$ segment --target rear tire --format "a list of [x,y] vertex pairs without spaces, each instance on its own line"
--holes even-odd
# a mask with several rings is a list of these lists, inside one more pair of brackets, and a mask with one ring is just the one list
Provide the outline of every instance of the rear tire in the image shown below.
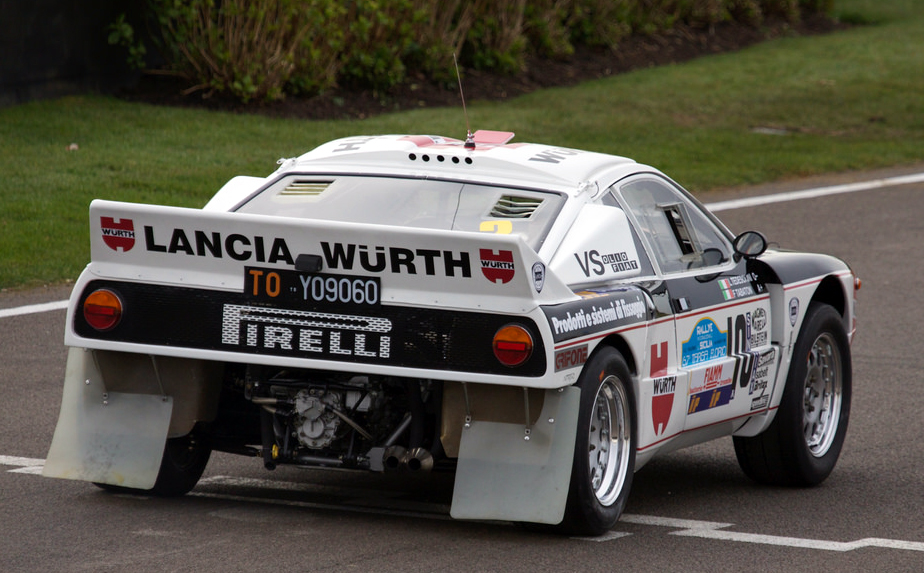
[[168,439],[166,443],[158,474],[154,486],[147,490],[100,483],[94,484],[107,491],[123,493],[152,495],[160,497],[176,497],[184,495],[193,489],[200,478],[207,464],[212,450],[190,434],[179,438]]
[[827,304],[811,303],[805,316],[802,329],[797,339],[789,372],[778,412],[768,429],[756,437],[735,437],[733,441],[738,462],[745,474],[761,484],[792,486],[814,486],[825,480],[834,468],[844,441],[849,419],[852,380],[849,342],[839,313]]
[[613,348],[605,347],[598,350],[585,365],[577,385],[581,388],[580,410],[570,486],[564,519],[559,526],[560,532],[575,535],[601,535],[613,527],[623,512],[631,487],[634,472],[636,441],[635,421],[636,417],[630,372],[621,354]]

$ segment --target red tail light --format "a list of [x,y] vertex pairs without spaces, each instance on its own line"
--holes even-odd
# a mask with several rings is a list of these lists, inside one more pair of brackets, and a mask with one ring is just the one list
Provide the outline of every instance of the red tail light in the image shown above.
[[527,361],[530,356],[533,349],[533,341],[531,336],[527,330],[522,326],[513,324],[514,325],[507,325],[498,330],[493,339],[493,350],[496,358],[503,364],[509,367],[514,367],[522,364]]
[[118,295],[112,291],[107,289],[99,289],[90,294],[85,300],[83,306],[83,311],[84,317],[88,324],[95,329],[101,331],[106,331],[111,329],[118,325],[121,319],[123,308],[122,302]]

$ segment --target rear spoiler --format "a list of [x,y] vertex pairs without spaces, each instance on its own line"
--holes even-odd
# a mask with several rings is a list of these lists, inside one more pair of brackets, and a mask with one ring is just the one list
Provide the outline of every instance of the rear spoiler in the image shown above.
[[[271,281],[270,273],[296,270],[327,275],[371,278],[380,281],[383,304],[404,304],[502,312],[525,313],[542,304],[555,304],[575,299],[575,295],[561,280],[546,271],[546,265],[520,236],[334,222],[97,200],[90,204],[91,261],[87,272],[100,278],[241,292],[245,288],[261,288],[261,281]],[[273,289],[272,281],[262,286]]]

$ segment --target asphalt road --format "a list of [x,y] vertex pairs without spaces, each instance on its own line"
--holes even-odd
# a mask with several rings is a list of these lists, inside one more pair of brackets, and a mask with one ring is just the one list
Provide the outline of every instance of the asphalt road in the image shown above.
[[[811,490],[755,486],[739,471],[729,438],[671,454],[648,465],[637,474],[626,514],[610,535],[596,540],[573,539],[526,532],[509,524],[449,521],[452,477],[444,474],[418,478],[283,469],[267,473],[256,460],[215,454],[201,483],[185,499],[165,500],[107,494],[87,483],[47,479],[38,475],[56,423],[64,373],[63,310],[0,318],[0,539],[0,571],[502,571],[924,571],[924,382],[924,354],[921,243],[924,233],[924,183],[846,194],[723,211],[719,215],[735,231],[758,229],[784,248],[824,252],[845,258],[862,277],[859,332],[853,347],[854,389],[850,428],[840,462],[827,482]],[[61,300],[69,294],[66,286],[0,295],[0,309]],[[845,182],[841,176],[706,196],[711,201]]]

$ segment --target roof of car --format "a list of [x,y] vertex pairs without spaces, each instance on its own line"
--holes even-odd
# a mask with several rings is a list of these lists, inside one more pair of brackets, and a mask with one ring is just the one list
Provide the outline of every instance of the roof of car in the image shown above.
[[281,167],[282,171],[329,170],[362,173],[402,174],[469,179],[514,181],[525,185],[538,184],[576,190],[585,182],[598,181],[607,171],[635,165],[633,160],[619,156],[532,143],[509,143],[514,134],[509,132],[479,131],[468,141],[446,137],[425,135],[396,135],[354,136],[328,142],[297,158],[284,162]]

